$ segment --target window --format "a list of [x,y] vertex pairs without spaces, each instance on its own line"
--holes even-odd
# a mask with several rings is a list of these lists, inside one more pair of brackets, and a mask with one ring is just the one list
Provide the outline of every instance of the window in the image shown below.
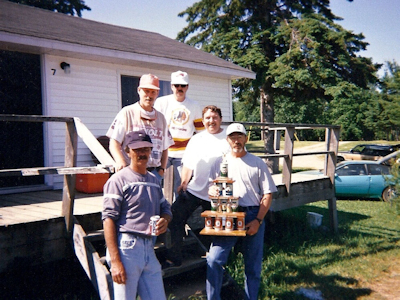
[[367,165],[369,174],[372,175],[383,175],[381,174],[388,175],[390,172],[390,170],[388,166],[382,165]]
[[365,146],[363,145],[357,145],[359,146],[355,146],[350,152],[355,153],[362,153],[362,152],[365,148]]
[[361,164],[355,164],[351,165],[346,165],[343,167],[337,170],[337,172],[336,172],[338,176],[348,176],[361,175],[365,175],[365,165]]
[[[121,107],[136,103],[138,100],[139,102],[139,96],[137,92],[137,88],[139,84],[140,77],[121,75]],[[164,81],[160,80],[160,88],[159,97],[171,94],[170,81]]]

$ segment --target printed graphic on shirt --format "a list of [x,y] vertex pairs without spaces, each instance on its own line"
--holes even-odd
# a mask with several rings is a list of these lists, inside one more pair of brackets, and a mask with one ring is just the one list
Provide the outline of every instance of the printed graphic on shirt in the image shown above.
[[186,124],[189,120],[189,117],[190,113],[185,107],[181,106],[172,111],[172,122],[176,125],[182,125]]

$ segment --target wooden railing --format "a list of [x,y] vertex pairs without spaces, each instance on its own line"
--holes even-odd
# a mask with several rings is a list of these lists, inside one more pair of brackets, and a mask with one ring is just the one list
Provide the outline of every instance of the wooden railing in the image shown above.
[[[290,193],[291,178],[293,161],[293,157],[297,156],[320,155],[325,155],[324,175],[328,176],[333,184],[334,182],[336,163],[338,150],[340,131],[340,126],[332,125],[308,124],[288,124],[270,123],[248,122],[241,122],[244,126],[255,128],[259,127],[259,130],[268,131],[273,131],[277,132],[284,131],[284,149],[282,154],[271,154],[257,155],[262,158],[284,158],[282,172],[282,181],[285,185],[288,193]],[[294,153],[294,134],[296,130],[314,130],[316,129],[325,129],[325,151],[297,153]],[[223,122],[224,126],[233,122]],[[274,134],[275,138],[280,135]]]
[[[0,121],[7,122],[58,122],[65,123],[66,127],[65,140],[65,151],[64,166],[50,167],[42,167],[11,169],[6,169],[0,170],[0,176],[28,176],[58,174],[64,176],[62,203],[62,215],[65,219],[66,228],[68,233],[72,235],[73,223],[73,211],[75,195],[75,186],[76,174],[110,173],[114,173],[114,160],[83,123],[78,118],[64,117],[55,117],[31,115],[7,115],[1,114]],[[96,157],[102,165],[90,167],[76,167],[77,159],[77,153],[78,135]]]
[[[13,122],[62,122],[66,124],[65,145],[65,159],[64,166],[54,167],[42,167],[4,170],[0,170],[0,176],[27,176],[57,174],[64,176],[62,204],[62,214],[65,219],[67,231],[71,232],[73,228],[73,211],[75,195],[75,174],[103,173],[114,173],[114,160],[110,155],[82,122],[79,118],[59,117],[39,116],[17,115],[0,115],[0,121]],[[268,153],[258,156],[270,159],[283,158],[282,177],[282,182],[286,188],[286,194],[290,195],[291,191],[293,158],[297,156],[320,155],[325,155],[324,174],[329,177],[333,187],[334,185],[336,161],[339,139],[340,127],[332,125],[304,124],[288,124],[246,122],[241,123],[248,128],[259,128],[258,130],[279,132],[284,131],[284,146],[283,153],[278,154],[274,153]],[[312,130],[315,129],[325,129],[325,150],[316,152],[294,153],[294,135],[296,130]],[[77,157],[77,150],[78,136],[82,139],[85,144],[99,161],[101,165],[90,167],[76,167]],[[166,198],[172,203],[173,195],[173,172],[172,167],[167,170],[164,180],[164,193]],[[337,220],[333,220],[334,227],[337,227]],[[223,122],[223,125],[227,125],[233,122]],[[335,210],[335,205],[332,201],[332,210]],[[274,134],[275,138],[280,135]]]

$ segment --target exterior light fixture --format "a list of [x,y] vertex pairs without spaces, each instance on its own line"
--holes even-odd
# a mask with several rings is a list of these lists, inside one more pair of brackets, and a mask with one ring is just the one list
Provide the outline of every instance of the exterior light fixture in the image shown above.
[[70,64],[66,63],[67,62],[62,62],[60,65],[61,69],[63,69],[65,73],[66,74],[70,74],[71,71]]

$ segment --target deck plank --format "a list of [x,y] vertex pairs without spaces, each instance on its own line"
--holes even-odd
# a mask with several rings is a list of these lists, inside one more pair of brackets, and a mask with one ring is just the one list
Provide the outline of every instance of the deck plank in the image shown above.
[[[26,223],[57,218],[61,217],[62,205],[62,191],[57,190],[55,191],[49,191],[29,192],[25,193],[0,195],[0,226],[7,226],[22,223]],[[102,208],[102,194],[91,194],[77,193],[74,208],[74,214],[78,215],[82,215],[101,212]]]

